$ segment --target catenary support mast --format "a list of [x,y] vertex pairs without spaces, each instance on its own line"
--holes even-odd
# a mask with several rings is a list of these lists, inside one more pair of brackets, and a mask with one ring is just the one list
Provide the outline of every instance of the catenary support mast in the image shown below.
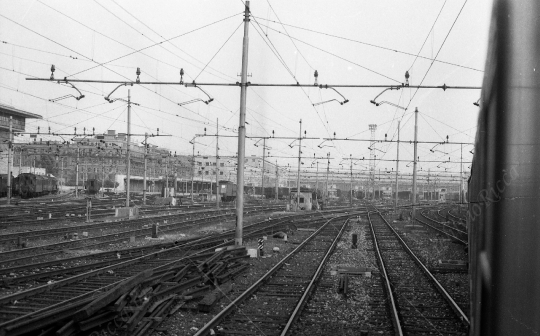
[[245,127],[246,109],[247,81],[248,57],[248,51],[249,39],[248,34],[249,30],[250,0],[245,0],[244,25],[244,33],[243,42],[242,61],[241,84],[239,121],[238,134],[238,153],[237,176],[237,189],[236,220],[235,241],[235,245],[243,245],[243,219],[244,197],[244,176],[245,154],[245,141],[246,131]]

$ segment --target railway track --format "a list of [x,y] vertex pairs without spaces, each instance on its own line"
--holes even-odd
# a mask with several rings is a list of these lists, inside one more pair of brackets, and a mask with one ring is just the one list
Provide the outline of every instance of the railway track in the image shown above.
[[[210,209],[206,210],[184,211],[188,209],[179,209],[170,208],[157,210],[160,212],[167,210],[168,214],[155,215],[147,218],[148,212],[143,213],[138,220],[131,220],[119,219],[119,221],[111,221],[93,222],[89,224],[75,225],[65,226],[34,230],[30,230],[19,232],[0,234],[0,244],[14,244],[18,238],[25,240],[41,239],[45,237],[56,236],[61,236],[65,234],[76,232],[81,232],[85,231],[91,233],[97,230],[101,230],[113,227],[117,229],[121,227],[127,228],[133,225],[139,225],[149,221],[155,222],[174,218],[178,219],[183,218],[196,218],[202,216],[207,216],[208,213],[220,213],[224,212],[229,213],[235,210],[230,208]],[[262,207],[246,207],[247,212],[255,209],[262,209]],[[48,224],[41,221],[42,227],[48,227]]]
[[[56,280],[63,277],[67,274],[72,274],[86,270],[104,266],[124,260],[132,259],[139,256],[159,250],[176,246],[180,242],[167,242],[122,249],[118,249],[66,258],[29,264],[19,265],[0,269],[1,282],[6,288],[16,284],[24,284],[30,281],[46,281],[50,279]],[[288,216],[286,217],[276,218],[277,221],[294,218],[296,216]],[[197,237],[180,241],[182,244],[199,238]],[[208,218],[202,219],[202,221],[208,222]],[[161,233],[167,233],[167,231],[162,230]],[[201,222],[201,220],[195,220],[194,222]],[[175,231],[179,229],[171,229],[171,231]]]
[[[65,318],[100,294],[128,278],[144,270],[153,269],[154,275],[159,276],[167,271],[171,267],[192,262],[194,258],[203,259],[212,254],[215,247],[229,245],[232,241],[234,229],[221,234],[181,244],[171,248],[114,264],[24,291],[0,297],[0,335],[10,336],[21,335],[31,331],[35,331]],[[288,220],[278,220],[271,223],[265,221],[250,225],[245,227],[245,236],[259,235],[269,230],[281,229],[291,222]]]
[[427,215],[428,210],[418,212],[423,219],[420,219],[420,216],[417,216],[416,221],[433,229],[451,239],[463,245],[468,245],[468,233],[460,229],[453,226],[429,217]]
[[300,315],[317,283],[326,262],[331,254],[347,225],[348,219],[353,214],[346,214],[324,221],[323,225],[256,282],[241,294],[194,335],[199,336],[211,334],[219,324],[219,333],[225,335],[286,335],[294,328],[294,324]]
[[[84,206],[69,204],[62,204],[53,208],[46,206],[26,208],[11,208],[8,213],[0,214],[0,229],[8,229],[13,228],[17,230],[43,226],[48,226],[52,224],[62,223],[67,221],[72,222],[79,222],[86,221],[86,215],[87,209],[85,204]],[[173,207],[165,206],[140,207],[139,212],[141,216],[146,216],[171,211],[181,211],[190,210],[198,208],[205,208],[201,203],[194,205],[189,205]],[[91,214],[92,220],[102,220],[108,217],[113,217],[115,213],[115,206],[123,207],[120,203],[116,204],[111,204],[105,203],[97,205],[93,203]],[[222,207],[226,209],[231,207]]]
[[[120,243],[133,236],[137,238],[142,238],[151,235],[152,227],[140,228],[140,226],[156,222],[155,218],[145,218],[129,224],[139,226],[138,228],[125,231],[111,233],[83,239],[64,241],[37,246],[30,248],[0,252],[0,259],[2,262],[2,268],[17,266],[26,261],[45,256],[49,256],[63,252],[66,248],[73,249],[83,248],[88,249],[111,244]],[[177,219],[173,217],[166,220],[167,222],[160,225],[160,233],[171,233],[183,228],[190,227],[212,220],[232,218],[235,213],[231,210],[227,210],[224,214],[210,215],[203,213],[196,214],[194,219],[189,218]],[[246,213],[256,210],[262,213],[275,210],[275,208],[258,208],[256,209],[246,209]],[[116,223],[109,223],[113,225]]]
[[[199,236],[179,241],[158,243],[129,248],[117,249],[95,253],[96,252],[66,258],[49,260],[36,263],[21,265],[0,269],[0,283],[3,288],[1,291],[4,295],[37,286],[46,282],[63,280],[66,276],[71,276],[102,267],[132,259],[164,249],[174,247],[181,243],[184,244],[199,239]],[[304,215],[294,215],[282,217],[277,217],[269,221],[266,220],[261,224],[270,225],[271,223],[282,222],[288,223],[294,220],[296,227],[301,227],[307,225],[311,222],[311,217],[317,217],[321,214],[314,214],[307,217]]]
[[414,254],[406,244],[378,212],[371,212],[368,217],[374,242],[374,246],[385,282],[392,319],[395,335],[466,335],[469,324],[468,318],[460,307],[444,288]]

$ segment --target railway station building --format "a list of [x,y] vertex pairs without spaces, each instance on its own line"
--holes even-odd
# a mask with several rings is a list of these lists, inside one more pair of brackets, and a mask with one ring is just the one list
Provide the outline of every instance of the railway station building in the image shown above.
[[[9,127],[11,116],[12,124],[12,133],[25,132],[26,119],[42,119],[42,116],[37,114],[32,113],[21,110],[12,106],[0,103],[0,174],[7,174],[8,169]],[[14,176],[18,175],[18,172],[13,172],[13,168],[12,171]],[[14,165],[13,162],[13,151],[12,154],[12,169]]]

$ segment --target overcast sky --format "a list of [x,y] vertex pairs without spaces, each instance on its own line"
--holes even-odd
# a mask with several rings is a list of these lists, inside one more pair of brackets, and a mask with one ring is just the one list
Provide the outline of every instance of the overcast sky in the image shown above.
[[[135,80],[137,66],[141,69],[140,81],[180,82],[179,69],[184,68],[184,82],[215,83],[234,83],[240,80],[244,5],[241,0],[173,1],[138,1],[130,0],[60,1],[42,0],[22,1],[0,0],[0,102],[43,116],[43,120],[27,122],[27,131],[46,130],[65,133],[95,128],[96,134],[112,130],[126,133],[127,105],[120,101],[109,104],[104,99],[117,85],[96,83],[74,84],[86,97],[78,101],[72,97],[54,102],[50,99],[78,93],[69,86],[49,82],[27,81],[26,77],[49,78],[51,63],[56,67],[55,78],[106,80]],[[313,72],[317,69],[319,84],[399,85],[405,81],[405,71],[410,73],[410,85],[482,86],[492,1],[432,0],[390,1],[355,0],[341,1],[305,0],[251,0],[252,19],[249,28],[249,81],[253,83],[289,84],[314,82]],[[474,142],[478,109],[473,103],[480,97],[480,90],[404,89],[384,92],[377,100],[391,102],[378,107],[369,102],[383,90],[375,88],[339,88],[339,94],[329,89],[284,87],[280,88],[250,87],[247,94],[247,136],[299,136],[299,119],[308,137],[329,137],[370,139],[369,124],[378,124],[376,139],[397,139],[397,121],[401,120],[401,140],[412,140],[414,133],[414,108],[418,108],[419,141],[433,141]],[[141,105],[132,107],[132,133],[157,132],[173,136],[151,139],[152,143],[183,154],[192,154],[190,140],[197,134],[215,134],[218,117],[221,135],[235,135],[239,119],[239,87],[201,86],[215,100],[208,105],[200,101],[181,106],[177,105],[197,98],[209,100],[203,92],[195,88],[176,85],[130,86],[132,101]],[[303,156],[333,157],[332,166],[336,168],[344,157],[369,158],[368,142],[307,140],[302,142]],[[420,169],[436,171],[459,172],[459,164],[442,162],[460,160],[460,145],[439,145],[419,144]],[[289,147],[292,141],[267,140],[271,161],[296,167],[298,147]],[[402,144],[400,148],[401,172],[411,172],[413,145]],[[376,144],[376,157],[391,160],[396,158],[396,143]],[[215,156],[215,138],[198,138],[196,152]],[[237,139],[220,137],[220,155],[236,155]],[[254,146],[256,140],[247,139],[245,155],[262,155],[262,147]],[[127,99],[128,87],[121,87],[111,97]],[[381,161],[376,164],[382,170],[395,168],[395,162]],[[471,161],[472,146],[463,146],[464,161]],[[340,94],[350,101],[342,106],[335,101],[313,106],[326,100],[344,101]],[[305,158],[303,167],[309,167],[313,160]],[[355,169],[361,169],[366,162],[359,162]],[[407,107],[406,111],[392,105]]]

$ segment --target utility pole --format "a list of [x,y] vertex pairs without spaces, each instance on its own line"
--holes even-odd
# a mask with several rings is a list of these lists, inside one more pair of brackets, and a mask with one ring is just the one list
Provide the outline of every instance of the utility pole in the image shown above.
[[261,191],[261,201],[264,197],[264,185],[265,167],[265,155],[266,147],[265,142],[266,144],[266,138],[263,138],[263,157],[262,168],[262,172]]
[[[22,154],[23,148],[21,147],[23,146],[19,147],[19,164],[18,175],[21,174],[22,164]],[[15,151],[14,152],[15,154]]]
[[13,145],[12,128],[12,116],[10,116],[9,119],[9,129],[8,150],[8,157],[7,178],[7,185],[6,183],[7,191],[7,204],[9,205],[11,201],[11,165],[12,153],[11,155]]
[[316,161],[316,167],[317,165],[316,172],[316,196],[317,210],[318,208],[318,161]]
[[194,202],[194,184],[195,166],[195,160],[194,162],[195,156],[195,137],[191,142],[193,146],[192,161],[192,169],[191,188],[191,204],[195,203]]
[[[64,166],[63,161],[64,157],[61,157],[61,182],[62,180],[61,184],[62,188],[65,184],[64,178],[64,174],[63,172],[64,170]],[[19,169],[19,175],[20,173],[20,167]]]
[[396,166],[396,184],[395,207],[395,211],[397,211],[398,205],[398,187],[399,179],[398,181],[399,175],[399,171],[398,173],[399,167],[399,156],[400,136],[400,121],[398,121],[398,127],[397,132],[398,130],[397,143],[397,147]]
[[369,127],[371,133],[370,150],[370,179],[372,190],[372,200],[376,199],[375,198],[375,160],[376,156],[373,147],[375,144],[375,132],[377,128],[377,124],[370,124]]
[[298,161],[297,180],[297,212],[300,208],[300,176],[301,156],[301,145],[302,135],[301,137],[302,131],[302,121],[301,118],[299,123],[300,125],[299,142]]
[[463,187],[462,183],[463,181],[462,175],[463,163],[463,156],[462,149],[463,145],[460,145],[460,184],[459,199],[459,203],[460,203],[458,208],[460,213],[461,213],[461,205],[464,201],[463,197],[462,196]]
[[217,117],[216,128],[216,208],[218,209],[220,208],[219,197],[219,146],[219,120]]
[[330,153],[327,153],[327,167],[326,182],[325,195],[323,199],[323,202],[328,203],[329,194],[328,193],[328,187],[329,169],[329,162]]
[[352,166],[352,154],[350,154],[350,207],[354,206],[353,205],[353,191],[352,187],[353,183]]
[[170,152],[167,156],[167,160],[165,172],[165,184],[164,193],[163,197],[168,197],[168,188],[169,190],[168,175],[169,175],[168,171],[170,156]]
[[101,183],[102,197],[104,196],[104,186],[105,170],[105,165],[104,158],[102,158],[102,179]]
[[416,217],[416,209],[415,205],[416,205],[417,177],[417,138],[418,128],[417,124],[418,118],[418,109],[416,106],[415,111],[415,116],[414,137],[414,149],[413,170],[413,190],[412,194],[413,198],[412,203],[412,209],[413,221]]
[[147,181],[147,158],[148,146],[147,144],[148,134],[149,133],[145,132],[144,149],[144,165],[143,184],[143,205],[146,205]]
[[278,196],[279,188],[278,190],[279,182],[279,171],[277,161],[276,159],[276,181],[275,186],[276,190],[275,197],[276,202],[278,200]]
[[75,196],[78,197],[79,176],[79,159],[80,153],[79,142],[77,142],[77,149],[76,166],[76,181]]
[[248,51],[249,39],[248,34],[249,30],[250,0],[245,0],[244,23],[244,30],[242,58],[240,105],[238,136],[238,154],[237,177],[237,195],[236,218],[235,241],[235,245],[240,246],[243,244],[243,219],[244,197],[244,181],[245,147],[245,141],[246,131],[245,127],[246,107],[247,82],[248,60]]
[[126,207],[130,207],[130,175],[131,171],[130,156],[131,129],[131,106],[130,93],[130,89],[128,89],[128,107],[127,114],[128,112],[127,121],[127,151],[126,156],[127,164],[126,187]]

